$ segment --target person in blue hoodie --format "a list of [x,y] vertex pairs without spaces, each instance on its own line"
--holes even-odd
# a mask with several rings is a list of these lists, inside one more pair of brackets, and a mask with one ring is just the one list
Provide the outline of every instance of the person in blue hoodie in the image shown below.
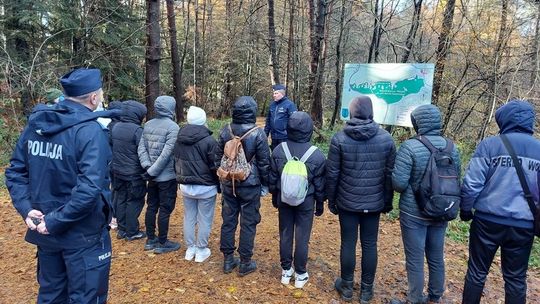
[[141,175],[145,172],[140,163],[138,155],[138,146],[142,136],[143,129],[141,125],[144,118],[147,112],[146,106],[134,100],[129,100],[121,102],[119,106],[122,111],[119,121],[109,123],[113,154],[112,163],[112,170],[114,183],[113,190],[115,193],[115,214],[117,218],[118,231],[117,238],[132,241],[146,237],[145,232],[139,230],[139,223],[138,218],[144,206],[144,199],[146,192],[146,184]]
[[6,183],[14,205],[28,228],[25,239],[30,243],[37,245],[38,270],[37,277],[39,284],[38,303],[107,303],[108,281],[111,259],[111,240],[107,229],[112,214],[110,201],[109,178],[109,164],[111,160],[111,152],[106,132],[96,120],[99,117],[110,117],[115,114],[110,111],[93,112],[103,100],[101,73],[96,69],[76,69],[60,78],[66,98],[54,106],[40,105],[36,106],[29,118],[28,124],[21,134],[6,172]]
[[[484,284],[495,254],[500,247],[502,272],[505,283],[505,303],[526,303],[526,281],[529,257],[531,252],[534,237],[533,228],[533,215],[526,200],[511,157],[499,135],[486,138],[480,142],[469,164],[462,187],[462,202],[460,216],[463,221],[472,220],[470,230],[468,266],[463,293],[463,303],[479,303],[483,292]],[[507,137],[523,167],[524,174],[535,202],[539,201],[537,172],[540,165],[540,141],[532,136],[534,131],[535,113],[533,106],[525,100],[512,100],[498,109],[494,115],[501,132]]]
[[270,147],[272,151],[282,142],[287,141],[287,123],[291,114],[297,110],[296,106],[286,95],[286,87],[280,84],[272,85],[273,93],[273,97],[268,114],[266,118],[266,122],[264,130],[267,137],[271,136],[271,143]]

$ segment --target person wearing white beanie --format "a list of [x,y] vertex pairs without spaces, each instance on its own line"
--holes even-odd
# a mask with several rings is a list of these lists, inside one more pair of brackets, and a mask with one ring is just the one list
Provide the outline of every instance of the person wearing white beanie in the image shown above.
[[[216,172],[217,168],[214,158],[217,142],[212,133],[205,125],[206,121],[206,114],[204,110],[198,107],[192,106],[188,109],[187,116],[188,124],[180,129],[174,152],[177,178],[180,190],[183,196],[184,212],[184,240],[187,248],[185,258],[187,260],[195,259],[195,262],[204,262],[211,254],[208,243],[214,216],[215,205],[219,182]],[[196,225],[198,230],[196,235]]]
[[187,113],[187,123],[193,125],[205,125],[206,121],[206,115],[205,111],[201,108],[194,106],[190,106]]

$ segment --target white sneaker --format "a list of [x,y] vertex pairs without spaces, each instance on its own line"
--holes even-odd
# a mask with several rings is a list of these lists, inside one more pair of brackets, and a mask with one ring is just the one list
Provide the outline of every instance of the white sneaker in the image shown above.
[[307,272],[303,274],[301,274],[295,273],[295,288],[303,288],[306,283],[308,282],[309,276]]
[[195,256],[195,262],[196,262],[200,263],[205,261],[211,254],[211,252],[209,248],[197,248]]
[[195,256],[196,255],[197,247],[193,246],[191,246],[187,248],[185,256],[185,260],[191,261]]
[[110,225],[109,223],[110,228],[114,230],[117,229],[118,225],[117,224],[117,220],[114,216],[111,220]]
[[294,272],[294,270],[292,267],[288,270],[286,270],[282,269],[281,283],[285,285],[288,285],[290,282],[292,276]]

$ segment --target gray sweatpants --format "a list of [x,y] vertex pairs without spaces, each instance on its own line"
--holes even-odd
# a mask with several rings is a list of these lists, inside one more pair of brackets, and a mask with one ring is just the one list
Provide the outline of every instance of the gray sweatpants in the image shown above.
[[[204,248],[208,247],[208,239],[211,231],[214,215],[216,199],[216,195],[209,198],[200,199],[190,198],[185,196],[183,197],[184,207],[184,222],[183,226],[184,230],[184,240],[186,244],[186,247],[190,247],[195,246],[200,248]],[[195,235],[195,227],[197,224],[198,232],[196,237]]]

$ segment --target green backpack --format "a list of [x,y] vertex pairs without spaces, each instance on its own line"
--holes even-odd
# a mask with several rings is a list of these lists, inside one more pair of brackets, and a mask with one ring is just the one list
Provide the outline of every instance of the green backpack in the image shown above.
[[281,145],[287,159],[286,163],[281,174],[281,201],[292,206],[297,206],[303,203],[305,199],[309,187],[307,167],[305,163],[309,158],[318,148],[312,145],[299,160],[296,156],[292,156],[286,142],[281,144]]

